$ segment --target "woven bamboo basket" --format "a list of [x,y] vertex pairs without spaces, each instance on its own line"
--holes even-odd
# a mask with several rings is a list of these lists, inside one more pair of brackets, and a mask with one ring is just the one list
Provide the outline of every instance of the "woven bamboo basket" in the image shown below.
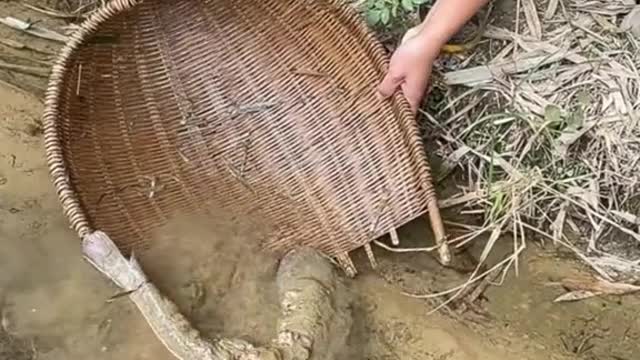
[[51,75],[45,103],[45,145],[50,171],[64,211],[80,238],[96,230],[105,231],[124,253],[145,251],[150,245],[151,233],[176,213],[206,211],[207,203],[239,216],[261,217],[275,229],[264,240],[263,247],[277,251],[300,245],[312,246],[338,259],[347,271],[354,272],[348,253],[376,239],[427,213],[444,263],[448,256],[444,231],[419,130],[405,98],[399,93],[389,100],[380,100],[375,90],[388,65],[387,55],[356,11],[337,0],[183,0],[112,0],[83,23],[60,53]]

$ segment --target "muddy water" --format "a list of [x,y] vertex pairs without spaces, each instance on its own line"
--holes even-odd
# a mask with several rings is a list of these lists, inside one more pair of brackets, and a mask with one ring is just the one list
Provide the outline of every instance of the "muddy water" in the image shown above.
[[210,209],[214,215],[186,217],[178,216],[157,231],[153,238],[154,248],[141,256],[141,263],[149,277],[162,291],[173,299],[184,313],[188,315],[198,329],[210,334],[222,334],[228,337],[241,338],[255,343],[266,344],[275,333],[279,310],[275,280],[278,263],[277,256],[259,251],[260,227],[245,220],[223,216],[224,212]]
[[[520,262],[518,278],[512,271],[503,284],[490,288],[482,305],[489,311],[489,318],[445,312],[428,314],[438,302],[402,295],[402,290],[414,293],[435,292],[462,283],[466,276],[441,267],[425,253],[391,254],[375,248],[380,267],[372,269],[361,251],[354,255],[361,274],[348,282],[354,298],[354,324],[341,359],[369,360],[422,359],[426,360],[563,359],[637,359],[640,352],[640,302],[634,296],[597,298],[575,303],[553,304],[553,299],[563,293],[562,289],[544,286],[548,282],[583,273],[582,267],[554,249],[538,247],[533,238]],[[125,296],[107,303],[117,290],[81,259],[78,240],[63,217],[46,171],[39,123],[42,107],[40,100],[0,84],[0,303],[2,318],[0,330],[0,360],[27,360],[35,353],[38,359],[53,360],[96,359],[168,360],[172,359]],[[264,344],[272,335],[277,317],[274,281],[276,260],[268,256],[255,256],[248,241],[253,234],[222,218],[178,220],[158,234],[159,247],[142,260],[145,270],[165,293],[170,296],[205,335],[224,334]],[[407,245],[423,246],[428,236],[424,222],[418,221],[402,229],[401,236]],[[0,4],[0,15],[36,19],[38,15],[12,2]],[[44,80],[14,75],[26,89],[43,88]],[[508,238],[497,243],[492,262],[513,248]],[[0,27],[0,36],[36,44],[34,40]],[[478,242],[472,252],[477,256],[483,244]],[[7,79],[8,74],[0,71],[0,80]]]

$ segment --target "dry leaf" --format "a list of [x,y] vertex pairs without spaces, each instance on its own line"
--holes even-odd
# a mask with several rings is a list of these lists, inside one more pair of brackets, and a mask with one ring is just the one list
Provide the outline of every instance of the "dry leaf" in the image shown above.
[[553,239],[554,243],[561,240],[563,233],[566,216],[567,210],[566,210],[570,202],[565,201],[561,206],[556,218],[552,224],[551,227],[553,231]]
[[640,6],[636,6],[623,20],[621,26],[621,30],[631,32],[635,37],[640,38]]
[[598,193],[593,191],[592,189],[587,189],[577,186],[572,186],[568,188],[567,193],[573,196],[579,201],[583,202],[590,205],[595,208],[596,208],[599,203],[599,197]]
[[590,13],[595,13],[610,16],[614,16],[628,13],[636,5],[635,0],[573,0],[571,6],[573,9]]
[[612,214],[622,219],[627,222],[635,224],[640,224],[640,217],[625,211],[621,211],[611,210]]
[[471,148],[465,145],[464,145],[449,155],[444,161],[441,168],[440,173],[436,176],[439,182],[446,177],[458,165],[461,159],[471,151]]
[[600,203],[600,192],[599,185],[597,179],[590,179],[589,182],[589,196],[584,200],[587,200],[591,206],[595,209],[597,209]]
[[[561,159],[565,159],[569,152],[569,148],[584,135],[593,129],[593,127],[598,123],[595,121],[589,121],[585,124],[580,123],[582,120],[570,124],[555,141],[555,150],[557,154]],[[574,120],[580,120],[575,118]],[[580,125],[582,127],[580,130]]]
[[592,14],[593,19],[597,22],[596,23],[606,31],[614,33],[619,31],[620,29],[616,26],[610,22],[609,22],[605,16],[598,14]]
[[464,194],[458,194],[446,199],[438,200],[438,206],[443,209],[453,207],[460,205],[467,204],[473,201],[476,201],[486,196],[485,192],[478,190],[480,191],[476,191]]
[[553,301],[555,302],[563,302],[580,300],[601,295],[625,295],[640,291],[640,286],[622,283],[614,283],[601,278],[583,277],[577,277],[575,278],[568,278],[564,279],[559,282],[548,283],[547,285],[552,285],[561,286],[570,290],[569,292],[560,296]]
[[546,9],[544,17],[547,21],[548,20],[552,19],[555,15],[557,11],[559,3],[559,0],[550,0],[548,4],[547,11]]
[[580,290],[576,290],[578,291],[574,291],[567,293],[566,293],[554,299],[553,302],[562,302],[577,301],[586,299],[600,295],[599,293],[595,293],[590,291]]
[[542,38],[542,28],[540,20],[537,11],[536,5],[534,0],[523,0],[522,4],[525,14],[526,21],[531,33],[534,38],[538,40]]
[[457,85],[474,86],[485,83],[488,83],[500,76],[521,73],[535,69],[545,65],[563,60],[566,55],[565,53],[558,53],[551,56],[543,56],[520,58],[490,65],[491,66],[480,66],[449,72],[443,74],[444,80],[447,85]]

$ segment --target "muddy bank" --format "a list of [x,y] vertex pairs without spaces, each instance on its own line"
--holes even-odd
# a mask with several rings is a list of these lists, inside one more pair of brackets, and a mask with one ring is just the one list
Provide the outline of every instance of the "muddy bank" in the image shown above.
[[[556,304],[552,300],[565,292],[561,288],[545,286],[547,282],[584,274],[585,269],[565,254],[550,247],[541,247],[533,238],[520,261],[518,277],[511,271],[501,286],[490,287],[482,303],[490,317],[444,311],[429,315],[440,299],[420,299],[407,296],[401,292],[430,293],[445,290],[464,281],[467,275],[441,267],[429,255],[422,253],[393,254],[378,248],[374,249],[380,267],[372,269],[362,250],[353,255],[361,274],[347,282],[355,299],[353,307],[354,321],[342,359],[357,360],[423,359],[428,360],[488,360],[508,358],[528,360],[569,359],[636,359],[640,349],[639,301],[635,296],[594,298],[580,302]],[[35,349],[38,359],[53,360],[96,359],[171,360],[170,356],[126,297],[115,297],[117,290],[80,258],[79,239],[68,227],[48,177],[44,156],[39,120],[42,109],[41,100],[0,84],[0,264],[0,299],[3,331],[11,336],[11,341],[0,340],[0,360],[24,360],[16,355],[30,357]],[[260,344],[268,341],[277,321],[278,309],[274,283],[278,260],[266,255],[257,255],[246,240],[255,234],[219,218],[179,220],[158,234],[159,246],[142,260],[146,270],[158,285],[204,334],[238,337]],[[430,233],[423,221],[417,221],[399,231],[405,246],[424,246]],[[12,2],[0,4],[1,14],[37,19],[42,16]],[[498,242],[490,261],[495,261],[513,249],[512,240],[505,238]],[[2,28],[0,36],[34,44],[39,42]],[[17,75],[27,88],[44,86],[44,80]],[[484,244],[480,239],[470,251],[477,258]],[[59,24],[44,17],[45,24]],[[4,52],[14,54],[13,50],[0,48]]]
[[[507,357],[523,359],[582,359],[610,354],[629,360],[638,349],[636,338],[639,331],[637,317],[638,302],[634,297],[593,299],[578,303],[555,304],[551,301],[564,290],[543,286],[545,281],[580,269],[553,251],[540,249],[532,242],[521,262],[519,278],[511,274],[502,286],[490,288],[484,303],[492,317],[481,320],[471,316],[442,313],[427,315],[436,302],[404,296],[400,291],[433,292],[458,284],[465,279],[464,275],[441,267],[427,253],[391,254],[379,248],[374,248],[380,268],[373,270],[361,250],[353,255],[361,274],[348,282],[355,297],[353,325],[343,359],[497,359]],[[3,270],[0,280],[7,329],[20,338],[32,339],[39,359],[172,359],[124,296],[107,303],[116,292],[113,286],[82,261],[77,236],[69,230],[49,181],[44,161],[41,139],[28,131],[37,121],[41,107],[37,99],[0,87],[0,155],[0,175],[7,180],[0,189],[1,209],[0,232],[3,243],[0,254]],[[274,281],[277,261],[267,256],[257,256],[247,247],[236,245],[248,235],[214,219],[175,224],[159,234],[159,243],[177,245],[169,252],[158,246],[155,258],[144,258],[145,267],[163,291],[173,298],[198,328],[208,335],[221,334],[240,337],[259,343],[266,341],[273,330],[277,317]],[[429,235],[424,222],[418,221],[402,229],[400,234],[407,246],[422,246]],[[513,244],[507,238],[497,244],[503,253],[509,252]],[[477,254],[483,245],[479,241],[473,250]],[[572,354],[572,350],[582,350],[581,355]]]

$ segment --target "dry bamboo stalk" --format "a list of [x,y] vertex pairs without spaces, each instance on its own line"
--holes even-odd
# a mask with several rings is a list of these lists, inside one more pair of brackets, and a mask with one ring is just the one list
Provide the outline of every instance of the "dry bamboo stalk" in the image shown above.
[[485,66],[481,66],[445,73],[444,78],[445,83],[449,85],[461,85],[472,86],[492,81],[498,76],[505,75],[510,75],[534,69],[540,66],[545,65],[559,61],[565,58],[567,54],[560,53],[550,56],[538,56],[530,58],[512,60]]

